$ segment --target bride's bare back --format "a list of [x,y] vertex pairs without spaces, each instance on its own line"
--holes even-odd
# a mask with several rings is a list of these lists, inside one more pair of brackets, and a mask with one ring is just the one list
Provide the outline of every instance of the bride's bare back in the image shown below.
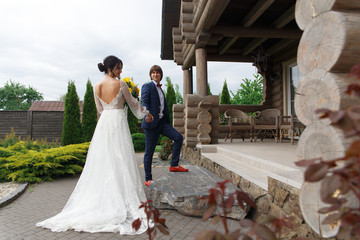
[[120,90],[120,84],[119,80],[116,80],[110,77],[105,77],[105,79],[104,79],[95,86],[95,91],[98,97],[102,100],[108,104],[116,97]]

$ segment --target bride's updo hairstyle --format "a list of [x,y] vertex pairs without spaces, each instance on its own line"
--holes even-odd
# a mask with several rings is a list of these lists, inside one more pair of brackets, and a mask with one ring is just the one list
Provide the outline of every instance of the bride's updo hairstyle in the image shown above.
[[123,64],[122,61],[118,58],[116,56],[110,55],[111,56],[107,56],[103,61],[103,63],[98,63],[98,67],[100,71],[100,72],[104,72],[105,74],[109,71],[107,70],[113,71],[114,68],[120,64],[122,68]]

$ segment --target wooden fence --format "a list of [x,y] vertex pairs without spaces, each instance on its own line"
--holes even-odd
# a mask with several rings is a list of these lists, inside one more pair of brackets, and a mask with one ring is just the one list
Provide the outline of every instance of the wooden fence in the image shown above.
[[13,128],[16,135],[25,138],[29,136],[33,139],[45,139],[45,138],[49,141],[53,141],[57,140],[61,141],[61,137],[63,120],[63,111],[0,111],[0,138],[4,138],[6,134],[10,133],[12,128]]

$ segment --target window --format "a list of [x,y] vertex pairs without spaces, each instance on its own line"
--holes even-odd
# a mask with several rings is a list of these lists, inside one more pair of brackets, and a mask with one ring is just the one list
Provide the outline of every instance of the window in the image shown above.
[[294,105],[295,96],[298,86],[303,76],[300,72],[295,58],[294,60],[284,63],[284,68],[285,72],[284,77],[284,115],[288,115],[295,114],[295,103]]

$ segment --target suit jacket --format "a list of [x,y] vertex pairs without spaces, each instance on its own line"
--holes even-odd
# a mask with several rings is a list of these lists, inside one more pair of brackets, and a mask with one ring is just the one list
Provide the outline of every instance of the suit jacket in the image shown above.
[[[148,123],[145,120],[145,118],[143,118],[142,123],[142,128],[147,129],[153,129],[157,127],[160,119],[159,120],[160,106],[160,100],[157,88],[153,82],[152,81],[148,83],[147,83],[142,86],[141,93],[141,97],[142,105],[146,107],[147,110],[153,115],[154,119],[152,122]],[[164,94],[164,103],[163,118],[165,118],[165,121],[170,124],[170,121],[169,112],[166,99]]]

